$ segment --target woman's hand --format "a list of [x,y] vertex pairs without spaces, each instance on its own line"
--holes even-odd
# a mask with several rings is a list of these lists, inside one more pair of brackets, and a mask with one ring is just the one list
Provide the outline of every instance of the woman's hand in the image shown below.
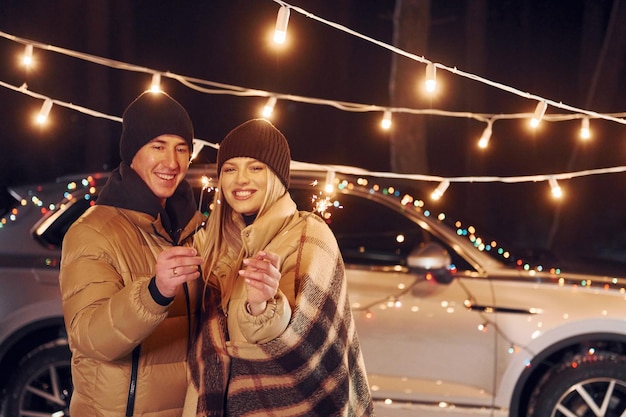
[[258,315],[263,313],[267,306],[267,301],[273,298],[276,294],[281,276],[279,269],[280,261],[280,257],[276,254],[263,251],[259,251],[254,257],[245,259],[243,261],[244,268],[238,272],[245,279],[247,291],[247,300],[249,311],[252,315]]

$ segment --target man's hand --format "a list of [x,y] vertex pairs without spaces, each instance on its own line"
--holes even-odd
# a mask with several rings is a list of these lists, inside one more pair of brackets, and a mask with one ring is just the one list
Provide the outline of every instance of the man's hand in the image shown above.
[[160,253],[157,258],[155,279],[157,288],[162,295],[169,298],[174,297],[178,291],[179,287],[185,282],[197,279],[200,275],[199,266],[202,262],[202,258],[197,255],[196,249],[189,247],[176,246],[167,249]]

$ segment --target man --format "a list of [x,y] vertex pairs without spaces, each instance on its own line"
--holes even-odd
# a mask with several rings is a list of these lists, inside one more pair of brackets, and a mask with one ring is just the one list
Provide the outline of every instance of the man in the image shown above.
[[102,189],[96,204],[72,225],[63,242],[60,281],[65,321],[72,353],[72,374],[74,389],[69,412],[74,416],[129,416],[172,417],[181,415],[186,388],[186,355],[195,307],[196,281],[201,260],[191,246],[192,236],[205,219],[196,209],[191,187],[184,179],[188,169],[193,139],[192,123],[185,109],[168,94],[145,92],[129,105],[123,115],[123,129],[120,142],[121,162]]

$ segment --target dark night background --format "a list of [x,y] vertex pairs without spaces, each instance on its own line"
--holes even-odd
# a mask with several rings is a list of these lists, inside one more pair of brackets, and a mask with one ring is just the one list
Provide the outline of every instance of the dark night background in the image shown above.
[[[149,68],[231,85],[293,95],[383,106],[391,105],[388,90],[392,52],[292,11],[289,25],[290,49],[280,52],[267,47],[280,5],[270,0],[158,1],[1,0],[0,5],[0,31],[31,40]],[[603,49],[611,15],[624,16],[622,0],[486,0],[484,68],[475,69],[465,38],[470,0],[432,0],[428,50],[409,52],[545,98],[606,114],[626,110],[624,49]],[[626,174],[605,174],[559,182],[566,194],[561,202],[552,201],[547,183],[502,184],[498,183],[452,184],[441,201],[427,204],[433,210],[468,219],[517,246],[626,260],[625,203]],[[626,125],[592,119],[593,139],[586,144],[578,140],[579,121],[543,123],[539,132],[530,134],[522,120],[496,122],[489,149],[482,151],[475,145],[485,125],[473,120],[416,115],[426,119],[428,138],[428,176],[516,176],[558,173],[625,165],[626,155]],[[54,106],[50,128],[35,128],[30,120],[42,105],[40,100],[0,87],[0,186],[45,182],[61,175],[113,169],[119,163],[118,144],[122,124]],[[290,141],[293,160],[355,166],[374,171],[390,171],[389,134],[379,130],[380,113],[354,113],[323,106],[279,100],[273,120]],[[37,67],[28,73],[17,63],[24,45],[0,38],[0,81],[19,86],[24,83],[34,92],[119,117],[128,103],[150,85],[150,75],[108,68],[35,48]],[[161,87],[188,108],[198,138],[218,143],[231,128],[257,114],[267,99],[204,94],[189,89],[171,79],[163,78]],[[437,72],[446,89],[438,98],[427,101],[427,108],[492,114],[533,112],[535,102],[446,72]],[[387,44],[392,44],[394,0],[302,0],[289,3]],[[424,64],[415,63],[416,77],[423,77]],[[568,113],[559,109],[549,108],[547,113]],[[626,43],[619,35],[613,46]]]

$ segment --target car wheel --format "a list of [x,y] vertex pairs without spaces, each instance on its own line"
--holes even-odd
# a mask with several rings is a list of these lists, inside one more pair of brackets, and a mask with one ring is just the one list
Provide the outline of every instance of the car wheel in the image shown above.
[[70,364],[71,354],[66,342],[55,341],[45,344],[35,349],[22,359],[18,368],[12,376],[8,390],[5,406],[6,417],[22,417],[39,415],[58,416],[69,416],[69,404],[72,391],[72,386]]
[[608,353],[598,353],[594,355],[577,355],[569,362],[546,375],[535,391],[531,400],[528,415],[532,417],[617,417],[626,415],[626,357]]

